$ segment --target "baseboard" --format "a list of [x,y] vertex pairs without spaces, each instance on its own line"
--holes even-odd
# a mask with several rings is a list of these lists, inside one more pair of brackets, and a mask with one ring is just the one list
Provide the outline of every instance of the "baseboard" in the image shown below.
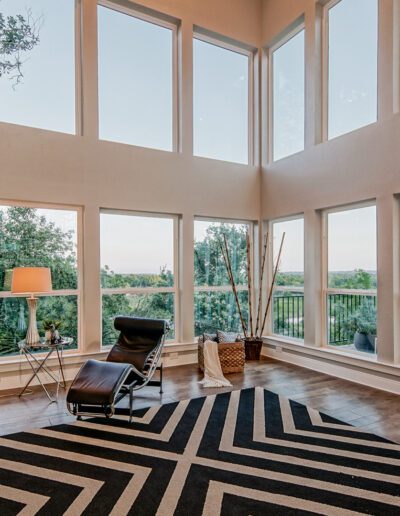
[[279,346],[278,349],[274,346],[264,343],[261,355],[270,357],[277,360],[287,362],[299,366],[346,380],[392,393],[396,394],[400,394],[400,380],[394,375],[391,379],[389,374],[376,371],[372,372],[356,366],[348,364],[341,364],[334,360],[318,357],[312,357],[308,355],[302,354],[301,350],[295,351]]

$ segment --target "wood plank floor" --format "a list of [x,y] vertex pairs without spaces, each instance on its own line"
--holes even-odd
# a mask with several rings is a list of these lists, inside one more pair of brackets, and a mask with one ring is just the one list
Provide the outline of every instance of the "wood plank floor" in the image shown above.
[[[289,364],[268,359],[264,359],[259,362],[247,363],[244,374],[233,374],[228,376],[233,385],[233,389],[256,386],[261,386],[322,411],[341,420],[396,441],[400,443],[400,396],[377,390]],[[20,398],[14,393],[0,393],[0,435],[21,431],[34,427],[41,427],[74,421],[67,411],[65,403],[65,392],[61,392],[57,403],[50,403],[42,390],[35,387],[32,394]],[[161,398],[162,403],[191,398],[230,390],[230,388],[216,389],[204,389],[198,383],[201,376],[196,365],[188,365],[164,369],[164,393]],[[161,403],[157,388],[149,387],[136,392],[134,407],[139,408]]]

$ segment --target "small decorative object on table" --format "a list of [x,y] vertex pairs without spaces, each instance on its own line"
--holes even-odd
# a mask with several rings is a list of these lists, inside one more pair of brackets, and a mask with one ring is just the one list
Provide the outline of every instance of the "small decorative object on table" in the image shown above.
[[247,232],[246,239],[247,273],[248,275],[248,306],[250,330],[249,334],[239,299],[232,268],[226,236],[224,234],[224,241],[220,243],[220,247],[238,310],[244,337],[246,360],[259,360],[263,342],[262,337],[266,323],[270,307],[281,255],[285,236],[283,232],[277,259],[273,271],[272,280],[269,286],[266,307],[262,317],[262,294],[264,273],[268,246],[269,244],[268,233],[264,239],[262,261],[259,282],[259,290],[258,303],[256,307],[256,324],[254,330],[253,319],[252,290],[252,277],[251,256],[252,254],[249,235]]
[[58,343],[61,339],[59,331],[62,326],[62,322],[58,320],[55,321],[51,320],[44,320],[42,323],[43,328],[45,331],[45,338],[46,342],[50,342],[53,344]]

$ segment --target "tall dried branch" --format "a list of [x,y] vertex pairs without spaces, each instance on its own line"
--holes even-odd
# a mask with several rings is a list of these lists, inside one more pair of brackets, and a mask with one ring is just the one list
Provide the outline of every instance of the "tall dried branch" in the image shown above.
[[252,281],[251,266],[251,262],[250,239],[249,234],[247,231],[246,236],[246,256],[247,260],[248,292],[248,301],[249,311],[250,333],[250,337],[253,338],[254,336],[253,319],[252,312],[253,314],[252,299]]
[[272,281],[269,289],[269,293],[266,308],[264,314],[264,316],[260,334],[260,338],[263,334],[263,332],[265,327],[267,316],[268,314],[271,301],[276,280],[276,277],[279,267],[283,245],[285,237],[285,231],[282,236],[281,242],[279,250],[277,259],[274,270],[273,275]]
[[264,273],[266,259],[268,243],[269,233],[268,235],[268,231],[264,238],[264,243],[262,257],[262,262],[259,283],[259,292],[257,308],[257,314],[255,334],[257,338],[258,334],[261,312],[262,306],[262,293]]
[[229,279],[234,295],[235,300],[238,310],[242,328],[245,338],[247,338],[247,330],[245,322],[243,316],[240,303],[237,292],[236,285],[233,274],[231,264],[228,246],[227,243],[226,237],[227,236],[223,235],[224,241],[224,248],[220,242],[221,250],[225,264],[228,274]]

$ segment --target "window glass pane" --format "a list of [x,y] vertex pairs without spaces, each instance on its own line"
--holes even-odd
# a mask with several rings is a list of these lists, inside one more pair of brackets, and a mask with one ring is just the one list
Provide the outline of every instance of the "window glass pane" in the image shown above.
[[[14,17],[21,15],[32,31],[32,35],[39,38],[34,44],[29,33],[24,36],[23,41],[29,49],[3,56],[2,63],[6,59],[15,64],[17,58],[21,63],[20,73],[16,67],[0,77],[0,121],[75,134],[75,30],[74,26],[75,8],[75,0],[0,0],[0,11],[7,26],[16,21],[15,27],[21,29],[23,22]],[[21,35],[21,31],[14,28],[13,32],[15,39]]]
[[163,319],[169,320],[171,326],[171,330],[167,336],[168,339],[174,339],[175,335],[174,326],[174,293],[156,293],[152,294],[123,294],[103,295],[102,300],[102,339],[103,345],[115,344],[119,333],[114,328],[114,318],[119,315],[141,317]]
[[328,82],[328,137],[332,138],[377,121],[377,69],[378,25],[378,0],[342,0],[337,4],[329,9],[328,16],[329,31]]
[[147,287],[169,287],[174,285],[173,257],[174,251],[174,220],[169,218],[145,217],[126,214],[101,213],[101,284],[102,288]]
[[304,294],[301,292],[279,291],[278,289],[274,291],[273,300],[273,333],[293,338],[300,340],[304,340]]
[[[45,331],[43,327],[43,321],[61,321],[61,325],[59,331],[61,336],[72,337],[73,341],[72,345],[64,349],[76,349],[78,342],[78,303],[77,296],[41,296],[38,301],[37,312],[37,325],[40,336],[44,337]],[[27,303],[25,297],[13,297],[9,298],[0,298],[0,356],[19,354],[18,342],[24,339],[26,335],[29,320]]]
[[[304,222],[303,218],[296,219],[273,223],[273,250],[274,264],[276,263],[283,234],[285,232],[285,238],[282,249],[281,258],[276,279],[276,285],[273,298],[273,333],[282,335],[298,339],[304,339],[304,294],[303,290],[304,282]],[[293,290],[287,289],[293,286]]]
[[246,234],[249,226],[245,224],[223,223],[197,220],[194,224],[194,233],[195,237],[194,252],[194,277],[196,286],[213,286],[230,285],[220,245],[224,243],[224,235],[226,236],[234,279],[237,284],[247,284]]
[[99,135],[101,139],[170,151],[173,147],[173,31],[99,5],[98,10],[99,101]]
[[283,245],[279,267],[276,279],[276,285],[298,287],[304,285],[304,221],[302,217],[297,219],[273,223],[273,247],[274,263],[276,263],[283,234],[285,232],[285,237]]
[[42,266],[51,268],[53,290],[68,289],[77,289],[77,212],[70,210],[46,209],[18,206],[0,206],[0,290],[7,291],[11,289],[12,270],[14,267],[27,266],[37,267]]
[[247,295],[247,269],[246,246],[246,235],[249,228],[247,224],[204,221],[196,220],[194,224],[194,271],[195,287],[225,287],[225,290],[199,291],[195,292],[194,304],[195,318],[195,335],[199,335],[206,331],[214,332],[218,329],[242,332],[239,315],[228,277],[220,245],[224,243],[224,234],[227,241],[232,270],[238,290],[238,295],[241,302],[241,306],[245,322],[248,318]]
[[[205,332],[215,333],[218,330],[237,332],[242,335],[242,328],[238,311],[233,293],[230,289],[229,291],[195,292],[194,307],[195,305],[195,336],[201,335]],[[247,290],[238,292],[244,319],[248,321],[248,295]]]
[[305,31],[303,30],[273,52],[273,159],[277,160],[303,150],[304,146],[304,113],[305,109],[304,90],[304,75],[305,71],[304,50],[304,39]]
[[193,44],[194,72],[194,155],[246,164],[248,163],[248,77],[249,57],[194,38]]
[[377,285],[377,263],[376,206],[370,206],[361,208],[332,213],[328,213],[328,284],[329,288],[352,289],[375,289]]
[[331,345],[340,346],[346,349],[371,353],[376,353],[376,336],[377,332],[376,317],[376,293],[345,293],[348,289],[365,290],[375,290],[377,286],[376,207],[371,206],[328,214],[328,286],[343,292],[327,293],[328,343]]

